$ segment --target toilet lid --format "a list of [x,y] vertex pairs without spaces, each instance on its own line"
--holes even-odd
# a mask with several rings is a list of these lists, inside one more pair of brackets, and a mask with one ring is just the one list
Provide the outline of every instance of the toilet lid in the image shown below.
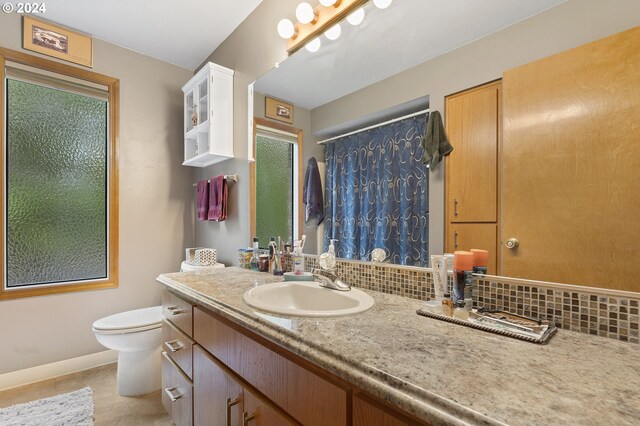
[[100,319],[93,323],[93,330],[104,331],[129,330],[142,328],[147,329],[161,326],[162,316],[162,306],[151,307],[119,313]]

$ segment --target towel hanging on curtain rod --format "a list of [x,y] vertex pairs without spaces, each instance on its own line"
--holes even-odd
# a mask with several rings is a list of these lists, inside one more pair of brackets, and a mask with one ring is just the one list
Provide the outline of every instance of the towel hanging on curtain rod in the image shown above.
[[324,144],[332,141],[368,130],[376,128],[399,121],[409,118],[428,113],[431,110],[427,109],[416,112],[400,117],[393,119],[380,123],[363,128],[356,130],[340,135],[323,140],[316,142],[319,144]]

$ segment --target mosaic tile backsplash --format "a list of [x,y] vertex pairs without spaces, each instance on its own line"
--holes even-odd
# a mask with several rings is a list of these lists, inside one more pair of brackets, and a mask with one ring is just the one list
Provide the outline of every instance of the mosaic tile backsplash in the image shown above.
[[[527,285],[481,279],[477,279],[473,289],[474,306],[481,306],[490,309],[506,310],[520,315],[552,319],[558,327],[568,330],[611,338],[632,343],[639,343],[639,309],[640,297],[622,297],[587,291],[564,290],[556,287],[551,288],[540,285]],[[425,268],[407,267],[390,264],[378,264],[337,259],[336,271],[346,282],[355,287],[422,300],[428,300],[434,298],[432,273]],[[317,267],[317,256],[305,256],[305,269],[310,272]],[[288,256],[285,262],[285,270],[291,271],[291,261]]]

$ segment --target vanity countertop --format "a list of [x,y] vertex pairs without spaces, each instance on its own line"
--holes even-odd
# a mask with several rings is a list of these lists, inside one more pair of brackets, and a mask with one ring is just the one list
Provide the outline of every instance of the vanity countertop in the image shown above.
[[547,345],[538,345],[476,330],[417,315],[415,311],[424,304],[418,300],[364,290],[374,298],[375,306],[365,313],[339,318],[278,317],[255,311],[243,302],[242,295],[256,279],[265,283],[281,281],[283,278],[232,267],[205,273],[194,272],[162,274],[157,280],[175,293],[241,325],[400,408],[436,425],[453,424],[501,424],[522,425],[555,424],[606,425],[638,424],[640,417],[640,346],[585,334],[560,330]]

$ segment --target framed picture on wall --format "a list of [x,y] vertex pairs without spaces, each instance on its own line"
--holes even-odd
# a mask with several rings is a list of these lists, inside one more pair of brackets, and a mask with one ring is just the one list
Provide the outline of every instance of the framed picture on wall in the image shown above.
[[265,97],[265,117],[284,122],[289,124],[293,124],[294,120],[294,106],[291,104],[269,97]]
[[92,37],[82,33],[25,15],[22,20],[22,42],[23,48],[32,51],[78,64],[89,67],[93,67],[92,42]]

